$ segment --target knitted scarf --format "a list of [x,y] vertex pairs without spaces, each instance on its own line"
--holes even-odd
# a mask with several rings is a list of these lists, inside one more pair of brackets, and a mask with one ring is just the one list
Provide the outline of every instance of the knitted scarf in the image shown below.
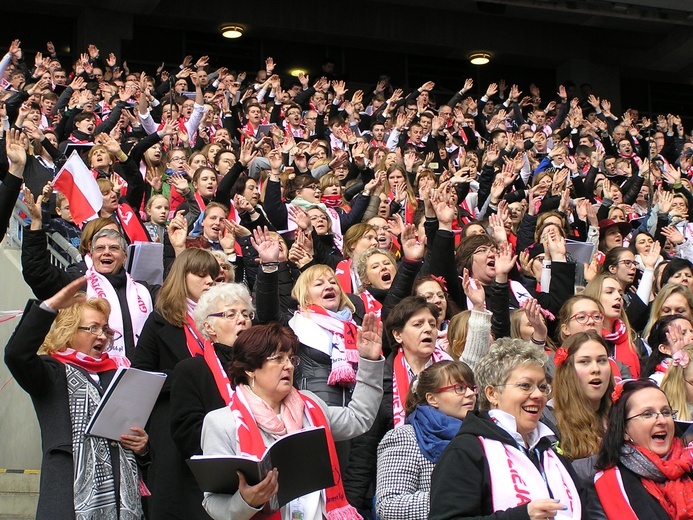
[[[331,464],[336,484],[325,490],[326,514],[327,520],[361,520],[362,518],[346,500],[336,451],[328,420],[319,405],[312,399],[292,388],[283,402],[281,418],[276,415],[270,406],[257,398],[248,387],[239,384],[231,400],[230,407],[237,422],[236,427],[238,446],[240,452],[260,457],[264,454],[266,447],[260,430],[262,430],[277,438],[302,428],[304,416],[312,426],[323,426],[326,432]],[[276,511],[270,515],[259,513],[254,516],[254,520],[281,520],[281,511]]]
[[104,352],[99,359],[94,358],[71,348],[66,348],[63,350],[50,352],[49,356],[66,365],[70,364],[81,368],[90,373],[98,373],[110,370],[115,370],[119,367],[124,367],[126,368],[130,366],[130,362],[128,358],[124,356],[116,355],[110,356],[109,353]]
[[614,332],[610,332],[606,329],[603,330],[603,338],[607,341],[611,342],[615,345],[614,350],[614,358],[628,366],[631,372],[633,378],[640,378],[640,362],[630,339],[625,323],[621,320],[617,319],[614,325]]
[[419,447],[424,457],[431,462],[435,464],[444,450],[450,442],[456,435],[462,424],[461,420],[447,415],[434,407],[427,405],[419,405],[406,419],[406,424],[411,424],[414,430]]

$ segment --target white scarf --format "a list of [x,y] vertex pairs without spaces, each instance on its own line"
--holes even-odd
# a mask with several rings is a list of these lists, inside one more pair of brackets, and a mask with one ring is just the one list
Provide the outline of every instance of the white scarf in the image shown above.
[[540,499],[547,499],[551,497],[547,483],[551,484],[550,490],[554,498],[569,509],[557,512],[556,519],[581,519],[581,504],[577,490],[570,475],[556,454],[550,449],[544,451],[542,463],[544,475],[542,475],[526,454],[518,448],[502,442],[479,437],[488,462],[494,511],[504,511]]
[[[84,260],[88,267],[87,273],[87,298],[105,298],[111,306],[111,313],[109,319],[109,327],[124,335],[123,314],[118,297],[114,288],[108,280],[101,274],[95,271],[91,258],[87,255]],[[126,271],[126,296],[134,337],[134,344],[136,344],[145,323],[153,308],[151,296],[146,288],[137,282]],[[112,353],[117,355],[126,356],[124,336],[113,343]]]

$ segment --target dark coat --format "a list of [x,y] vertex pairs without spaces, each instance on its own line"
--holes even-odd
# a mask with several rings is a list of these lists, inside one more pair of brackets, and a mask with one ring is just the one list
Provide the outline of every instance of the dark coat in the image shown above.
[[[57,315],[39,308],[39,302],[31,301],[27,304],[23,317],[5,348],[5,362],[15,380],[31,397],[40,426],[42,442],[42,460],[39,499],[36,520],[75,519],[73,486],[74,476],[72,445],[72,429],[65,366],[54,358],[36,354]],[[112,370],[98,374],[102,384],[97,387],[101,394],[108,385],[116,371]],[[110,449],[113,467],[118,468],[118,449]]]
[[147,473],[146,483],[152,495],[148,500],[148,520],[170,520],[175,519],[186,520],[193,517],[188,514],[186,504],[181,493],[184,473],[188,470],[182,455],[176,446],[171,436],[170,408],[171,376],[176,365],[181,361],[191,357],[187,345],[184,331],[165,320],[158,312],[154,311],[147,320],[144,326],[132,359],[132,366],[139,369],[166,373],[168,377],[153,409],[147,429],[152,450],[155,458]]
[[[432,474],[430,502],[431,506],[429,519],[436,520],[459,518],[486,518],[516,520],[528,520],[527,504],[494,513],[489,464],[479,437],[516,445],[514,439],[492,421],[486,412],[469,412],[466,417],[460,430],[442,454]],[[551,448],[551,441],[547,438],[542,438],[536,447],[542,454]],[[569,462],[558,455],[578,488],[578,480]]]
[[[225,402],[218,390],[215,380],[204,359],[201,356],[182,360],[174,369],[171,384],[171,435],[180,453],[185,459],[202,454],[201,443],[202,424],[207,413],[225,406]],[[178,490],[187,506],[187,518],[205,520],[210,518],[202,506],[203,495],[191,471],[187,467],[182,476],[182,487]],[[214,347],[223,367],[230,363],[232,348],[224,345],[215,344]]]

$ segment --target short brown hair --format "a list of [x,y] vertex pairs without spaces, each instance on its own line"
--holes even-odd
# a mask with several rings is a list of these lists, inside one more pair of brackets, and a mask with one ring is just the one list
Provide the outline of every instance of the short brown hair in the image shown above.
[[233,361],[227,366],[227,371],[232,387],[242,384],[248,384],[248,372],[260,369],[269,357],[273,355],[276,351],[289,353],[294,356],[298,351],[299,341],[293,331],[277,322],[271,322],[265,325],[257,325],[241,332],[238,336],[233,347]]

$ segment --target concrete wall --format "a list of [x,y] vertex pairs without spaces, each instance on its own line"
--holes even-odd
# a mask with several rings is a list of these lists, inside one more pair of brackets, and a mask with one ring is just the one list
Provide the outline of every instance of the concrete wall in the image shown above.
[[[0,361],[0,469],[40,469],[41,460],[40,435],[36,416],[30,398],[11,377],[4,361]],[[22,310],[32,294],[22,277],[19,259],[20,255],[19,250],[7,248],[5,243],[0,248],[0,310]],[[19,322],[18,318],[0,324],[0,343],[4,353],[4,347]]]

